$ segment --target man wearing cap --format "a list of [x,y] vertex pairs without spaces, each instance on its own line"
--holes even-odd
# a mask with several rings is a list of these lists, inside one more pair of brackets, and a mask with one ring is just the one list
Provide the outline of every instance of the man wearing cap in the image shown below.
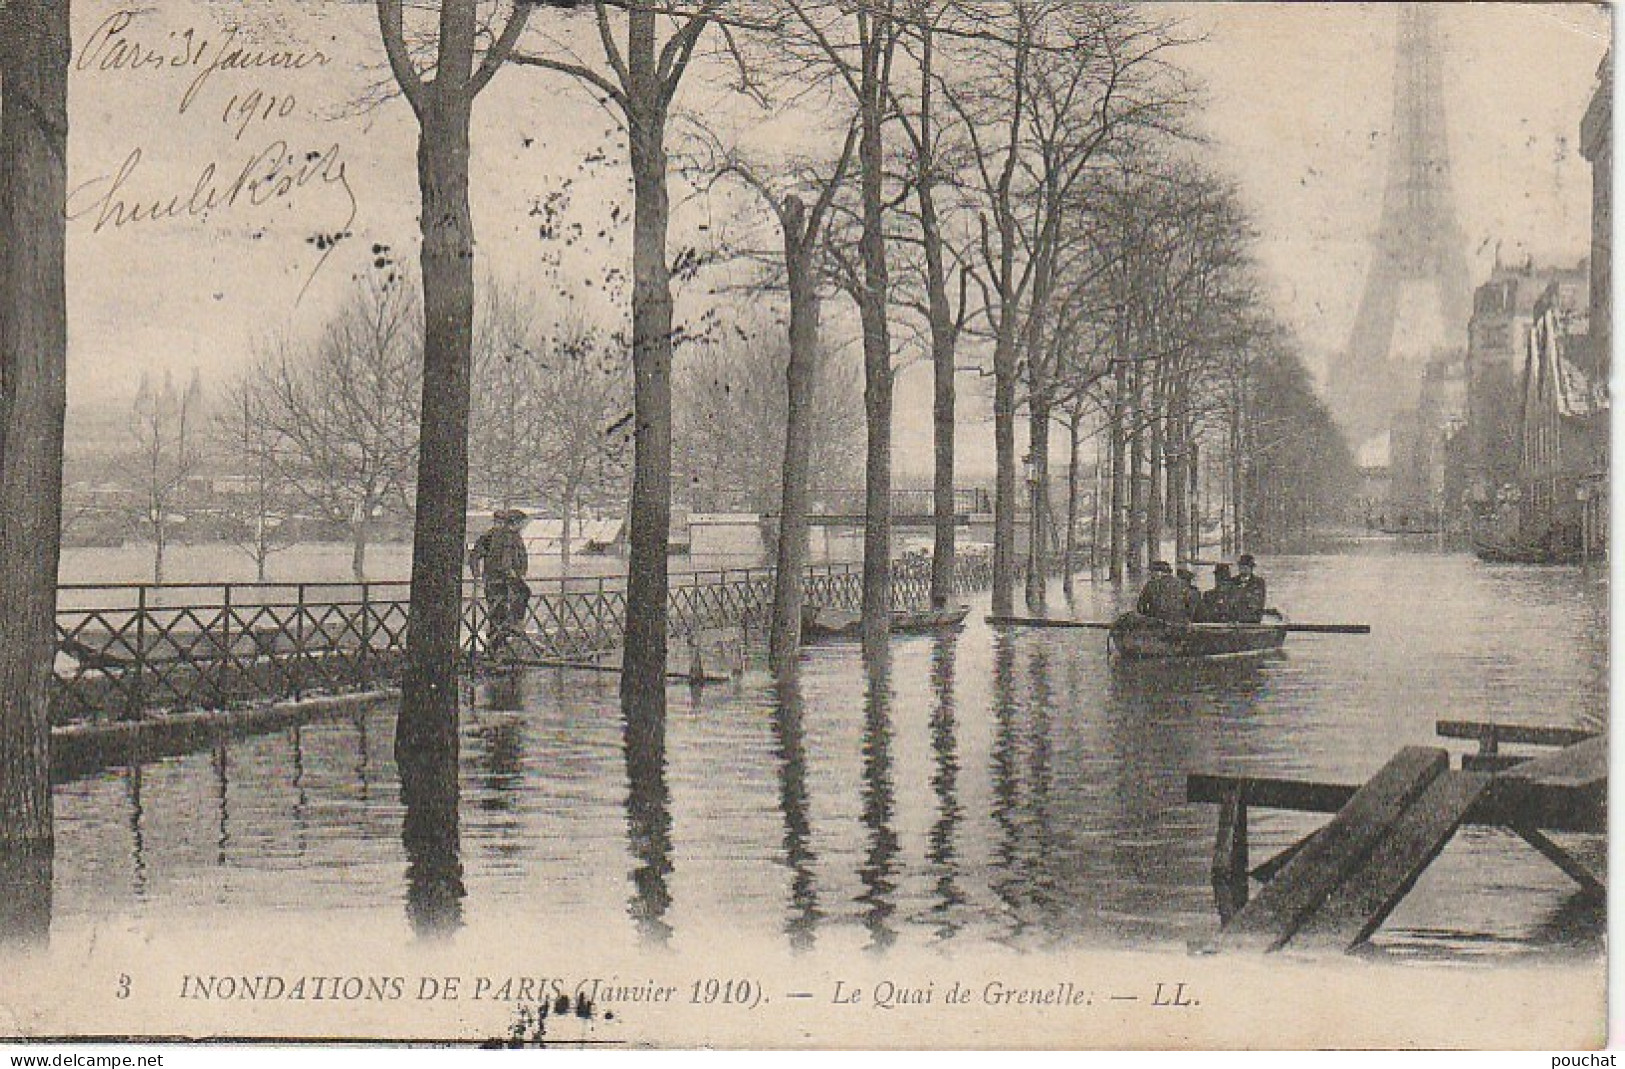
[[470,571],[476,579],[483,579],[487,614],[487,648],[496,648],[503,639],[522,630],[530,591],[524,580],[528,567],[528,555],[519,530],[528,517],[517,509],[499,509],[493,515],[493,525],[477,539],[468,556]]
[[1164,561],[1154,561],[1151,566],[1151,576],[1140,593],[1135,610],[1142,615],[1177,624],[1188,624],[1191,619],[1191,609],[1187,593],[1187,584],[1175,576],[1170,565]]
[[1255,560],[1251,554],[1242,554],[1237,561],[1237,574],[1232,583],[1232,609],[1238,622],[1247,623],[1258,623],[1262,620],[1267,603],[1266,584],[1264,579],[1255,573]]

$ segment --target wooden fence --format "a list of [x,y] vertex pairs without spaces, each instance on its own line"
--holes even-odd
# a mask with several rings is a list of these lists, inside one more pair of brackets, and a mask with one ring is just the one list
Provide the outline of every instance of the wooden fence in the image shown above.
[[[137,718],[152,710],[217,708],[374,686],[395,680],[403,661],[408,621],[409,583],[394,581],[362,583],[171,584],[64,584],[58,588],[58,649],[52,705],[53,722]],[[618,648],[625,627],[626,586],[624,577],[533,579],[526,629],[540,656],[565,660],[589,657]],[[674,637],[705,628],[735,625],[753,633],[765,629],[772,599],[773,569],[757,568],[673,574],[668,601],[668,623]],[[861,601],[861,567],[843,564],[809,567],[806,588],[808,601],[855,610]],[[893,603],[900,606],[924,603],[929,591],[929,563],[905,559],[894,566]],[[470,655],[477,653],[485,623],[485,606],[470,582],[465,597],[464,644]],[[990,586],[991,561],[969,555],[958,562],[955,587],[961,594]]]

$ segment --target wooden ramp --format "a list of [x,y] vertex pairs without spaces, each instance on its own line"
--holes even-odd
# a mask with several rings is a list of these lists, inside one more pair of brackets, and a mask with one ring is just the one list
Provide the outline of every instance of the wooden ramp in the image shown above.
[[1269,952],[1295,941],[1303,945],[1353,947],[1376,930],[1446,844],[1490,784],[1489,774],[1449,770],[1448,752],[1436,747],[1407,747],[1353,794],[1327,825],[1294,848],[1278,866],[1260,892],[1231,916],[1217,937],[1217,949]]
[[[1463,755],[1461,769],[1452,770],[1444,749],[1412,746],[1401,751],[1364,786],[1197,773],[1187,777],[1187,800],[1221,805],[1211,876],[1222,927],[1212,948],[1269,952],[1287,945],[1352,949],[1378,928],[1463,823],[1503,827],[1521,837],[1594,897],[1606,894],[1605,876],[1591,863],[1550,839],[1547,832],[1605,835],[1607,824],[1607,740],[1585,729],[1441,720],[1436,727],[1441,736],[1479,741],[1480,753]],[[1324,827],[1253,868],[1248,867],[1247,818],[1249,806],[1336,814]],[[1500,743],[1562,747],[1541,756],[1504,754]],[[1252,879],[1265,885],[1250,899]]]

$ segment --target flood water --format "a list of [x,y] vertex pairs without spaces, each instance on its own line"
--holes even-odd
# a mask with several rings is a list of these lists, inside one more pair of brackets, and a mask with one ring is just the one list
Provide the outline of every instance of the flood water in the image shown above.
[[[317,722],[58,786],[52,928],[58,933],[112,920],[160,930],[169,918],[230,926],[272,913],[314,913],[398,924],[403,943],[427,923],[498,933],[516,919],[570,918],[608,936],[687,949],[718,927],[799,947],[1183,948],[1217,928],[1208,877],[1216,807],[1184,802],[1187,771],[1232,771],[1353,783],[1366,779],[1404,744],[1436,744],[1434,721],[1454,718],[1600,727],[1607,719],[1607,584],[1576,569],[1519,568],[1380,544],[1338,555],[1266,559],[1272,601],[1297,621],[1370,622],[1370,637],[1291,635],[1284,654],[1258,664],[1176,669],[1110,667],[1100,632],[988,629],[985,594],[960,634],[895,639],[888,666],[867,676],[853,644],[809,647],[796,686],[782,696],[760,670],[736,684],[671,688],[664,754],[626,754],[613,675],[540,671],[474,681],[465,697],[461,801],[455,842],[403,836],[389,710]],[[1378,955],[1456,960],[1600,952],[1601,909],[1581,905],[1568,878],[1510,833],[1474,827],[1460,833],[1374,940]],[[1255,864],[1304,835],[1321,818],[1254,810],[1251,831]],[[1121,595],[1081,580],[1073,606],[1054,594],[1051,613],[1106,620]],[[1600,865],[1601,839],[1563,841]]]

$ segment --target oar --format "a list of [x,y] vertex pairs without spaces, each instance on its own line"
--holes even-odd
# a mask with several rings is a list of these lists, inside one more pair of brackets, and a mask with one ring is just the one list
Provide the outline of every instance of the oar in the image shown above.
[[[1045,628],[1075,628],[1101,630],[1110,630],[1114,625],[1106,622],[1007,616],[987,616],[986,623],[997,626],[1023,626]],[[1264,623],[1252,626],[1278,627],[1288,632],[1330,634],[1371,634],[1370,624],[1290,623]],[[1233,623],[1197,623],[1190,626],[1201,628],[1227,628],[1237,626]]]

